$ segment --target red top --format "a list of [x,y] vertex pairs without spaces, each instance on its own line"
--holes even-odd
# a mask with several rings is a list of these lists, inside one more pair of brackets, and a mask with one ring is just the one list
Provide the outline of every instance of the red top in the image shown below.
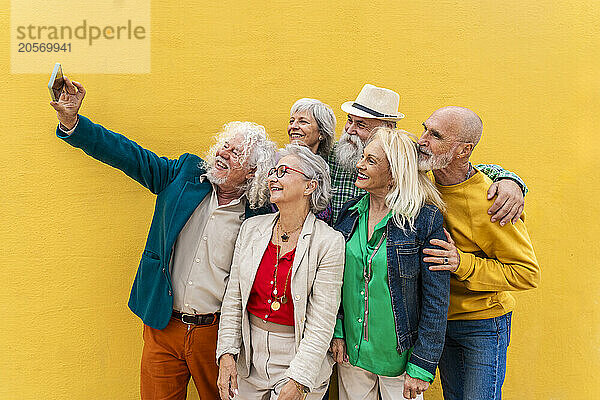
[[[275,287],[274,275],[277,256],[277,246],[270,241],[268,246],[259,265],[250,295],[248,300],[247,311],[264,320],[283,325],[294,326],[294,311],[291,290],[291,270],[295,253],[295,248],[286,254],[280,257],[277,272],[277,295],[273,294]],[[285,305],[281,299],[286,282],[287,277],[287,286],[285,295],[287,299]],[[273,310],[271,307],[276,300],[281,307],[277,310]]]

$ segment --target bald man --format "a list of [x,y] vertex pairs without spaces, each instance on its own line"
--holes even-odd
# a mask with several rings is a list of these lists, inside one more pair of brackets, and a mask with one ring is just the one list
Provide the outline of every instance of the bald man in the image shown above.
[[470,155],[482,136],[483,125],[479,116],[469,109],[461,107],[444,107],[434,112],[423,124],[425,129],[419,141],[419,168],[433,171],[435,182],[447,207],[444,223],[449,233],[448,242],[433,240],[432,244],[441,246],[447,250],[426,249],[425,261],[439,264],[429,269],[451,271],[451,289],[445,345],[439,367],[445,400],[479,400],[501,399],[501,388],[505,377],[507,348],[509,344],[512,313],[515,301],[510,292],[538,287],[540,270],[524,221],[524,214],[514,222],[503,225],[493,223],[484,215],[491,203],[486,194],[491,181],[470,163]]

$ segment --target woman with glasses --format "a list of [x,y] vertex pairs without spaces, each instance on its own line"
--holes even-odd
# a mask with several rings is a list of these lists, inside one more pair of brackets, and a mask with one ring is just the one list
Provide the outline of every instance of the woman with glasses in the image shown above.
[[339,399],[384,400],[421,397],[432,381],[443,349],[449,296],[449,275],[429,270],[430,264],[423,261],[423,248],[436,247],[433,239],[446,240],[442,225],[442,200],[435,187],[423,171],[418,171],[416,145],[405,132],[386,128],[378,128],[357,165],[358,175],[355,185],[368,193],[345,203],[335,226],[346,238],[345,267],[341,310],[332,343],[332,350],[338,365]]
[[233,397],[243,399],[321,399],[327,388],[333,360],[327,353],[334,329],[340,298],[345,246],[343,236],[314,215],[327,207],[331,194],[331,185],[327,166],[324,160],[304,146],[290,144],[280,152],[281,158],[268,175],[267,183],[271,202],[280,209],[277,213],[250,218],[242,224],[235,249],[229,282],[222,305],[217,350],[219,369],[218,387],[222,400],[228,400]]

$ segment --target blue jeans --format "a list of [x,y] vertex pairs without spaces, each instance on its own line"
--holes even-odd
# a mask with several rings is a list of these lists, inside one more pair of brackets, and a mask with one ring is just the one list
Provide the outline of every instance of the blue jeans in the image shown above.
[[511,322],[512,312],[499,317],[480,320],[454,320],[448,321],[444,349],[439,364],[444,400],[501,400],[501,390],[505,377],[507,348],[510,341]]

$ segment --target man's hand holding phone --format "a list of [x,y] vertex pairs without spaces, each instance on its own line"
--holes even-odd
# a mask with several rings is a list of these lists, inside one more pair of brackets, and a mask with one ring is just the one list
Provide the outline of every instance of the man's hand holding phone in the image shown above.
[[49,103],[57,112],[57,116],[61,124],[70,131],[76,124],[78,112],[80,108],[86,92],[83,86],[78,82],[72,82],[66,77],[64,77],[65,85],[58,101],[53,101]]

